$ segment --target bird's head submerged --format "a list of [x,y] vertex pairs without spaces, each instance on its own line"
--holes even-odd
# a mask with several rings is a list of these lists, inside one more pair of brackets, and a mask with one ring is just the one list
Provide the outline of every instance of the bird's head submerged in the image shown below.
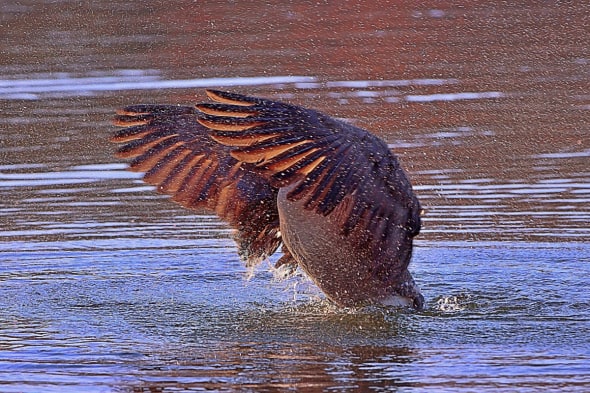
[[384,305],[388,306],[413,308],[417,310],[422,310],[424,307],[424,298],[409,271],[405,270],[405,272],[400,276],[400,280],[391,293],[378,301]]

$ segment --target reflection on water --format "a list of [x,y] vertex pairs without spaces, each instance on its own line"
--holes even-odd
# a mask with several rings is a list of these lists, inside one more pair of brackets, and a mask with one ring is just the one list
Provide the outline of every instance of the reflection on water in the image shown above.
[[[0,35],[4,38],[0,63],[0,353],[0,390],[9,392],[38,391],[330,391],[590,391],[590,252],[589,239],[590,206],[589,71],[587,22],[588,5],[536,3],[398,4],[361,3],[353,5],[283,3],[255,8],[247,2],[175,2],[116,3],[96,2],[36,2],[0,5]],[[191,103],[205,98],[201,87],[226,88],[312,107],[380,134],[403,161],[425,210],[424,227],[417,241],[411,268],[428,302],[423,312],[402,312],[376,307],[354,310],[335,309],[301,274],[282,282],[274,279],[271,260],[249,277],[237,257],[229,228],[209,213],[181,209],[117,163],[107,139],[113,129],[110,123],[115,108],[135,102]]]
[[210,78],[200,79],[176,80],[162,80],[154,70],[122,70],[117,72],[107,74],[94,72],[95,76],[88,76],[74,77],[68,74],[60,75],[56,79],[54,75],[37,78],[33,75],[28,75],[26,79],[0,80],[0,100],[16,99],[21,100],[31,100],[52,97],[57,98],[78,97],[83,95],[106,91],[110,92],[130,90],[143,90],[191,88],[203,88],[213,86],[227,87],[232,86],[268,85],[302,83],[313,81],[313,77],[284,76],[262,77]]
[[[0,175],[0,187],[6,187],[8,188],[21,187],[51,186],[89,183],[107,179],[124,179],[141,178],[142,174],[132,173],[125,170],[126,165],[122,164],[108,164],[104,165],[83,165],[71,167],[68,171],[54,172],[32,172],[31,169],[42,169],[44,165],[8,165],[0,166],[0,170],[4,171]],[[47,188],[39,191],[39,193],[44,194],[54,193],[58,194],[79,192],[81,189],[53,189]],[[24,168],[28,172],[11,172],[11,170],[23,170]],[[35,200],[35,202],[40,202],[44,200]]]

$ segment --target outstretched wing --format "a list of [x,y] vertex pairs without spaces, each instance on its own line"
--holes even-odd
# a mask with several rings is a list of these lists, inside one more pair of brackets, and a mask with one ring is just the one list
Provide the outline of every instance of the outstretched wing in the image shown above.
[[132,159],[129,170],[145,173],[143,180],[148,183],[157,186],[158,191],[172,195],[173,200],[188,208],[212,210],[237,230],[235,239],[238,244],[240,256],[251,267],[273,253],[281,243],[278,213],[276,205],[277,190],[249,164],[243,163],[230,156],[230,148],[219,144],[210,138],[208,129],[198,123],[196,109],[192,107],[164,105],[135,105],[119,110],[114,122],[119,126],[126,127],[113,134],[111,141],[124,144],[117,151],[117,157]]
[[274,187],[293,186],[287,196],[292,201],[302,200],[306,208],[335,220],[345,235],[356,229],[367,231],[377,248],[393,234],[403,228],[409,238],[415,236],[420,230],[420,206],[412,191],[411,185],[395,156],[390,151],[384,142],[366,131],[317,112],[289,104],[208,89],[207,93],[214,103],[197,104],[197,109],[201,112],[198,122],[212,130],[211,137],[221,144],[232,147],[231,155],[241,162],[252,165],[265,176]]

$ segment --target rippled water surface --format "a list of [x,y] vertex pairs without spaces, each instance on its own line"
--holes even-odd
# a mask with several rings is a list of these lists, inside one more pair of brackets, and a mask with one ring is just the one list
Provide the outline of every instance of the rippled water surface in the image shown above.
[[[245,3],[195,2],[90,2],[66,2],[0,4],[0,278],[0,391],[321,391],[437,391],[584,392],[590,390],[590,120],[590,37],[587,33],[589,5],[527,3],[516,6],[471,2],[460,7],[435,3],[350,5],[281,3],[254,7]],[[113,111],[122,105],[141,102],[191,103],[204,98],[204,87],[222,88],[274,98],[312,107],[371,130],[385,139],[402,161],[425,209],[423,228],[416,245],[411,269],[428,302],[422,313],[378,308],[342,311],[329,304],[304,276],[278,281],[270,267],[277,256],[257,269],[251,279],[236,255],[230,229],[210,213],[186,211],[152,190],[115,158],[109,140]]]

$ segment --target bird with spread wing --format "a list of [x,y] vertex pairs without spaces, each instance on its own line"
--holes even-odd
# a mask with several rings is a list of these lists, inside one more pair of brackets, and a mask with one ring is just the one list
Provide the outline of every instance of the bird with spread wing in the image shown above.
[[342,306],[356,306],[374,303],[422,308],[424,299],[408,270],[414,238],[420,230],[420,206],[407,177],[396,157],[381,139],[364,130],[316,111],[277,101],[212,90],[206,90],[212,101],[194,106],[154,105],[133,105],[119,110],[114,122],[122,127],[110,139],[123,145],[117,150],[117,157],[131,159],[130,170],[144,172],[144,181],[157,187],[157,191],[171,195],[174,201],[189,209],[208,209],[233,226],[240,256],[250,268],[270,256],[280,247],[283,254],[276,264],[291,270],[300,267],[331,301]]

